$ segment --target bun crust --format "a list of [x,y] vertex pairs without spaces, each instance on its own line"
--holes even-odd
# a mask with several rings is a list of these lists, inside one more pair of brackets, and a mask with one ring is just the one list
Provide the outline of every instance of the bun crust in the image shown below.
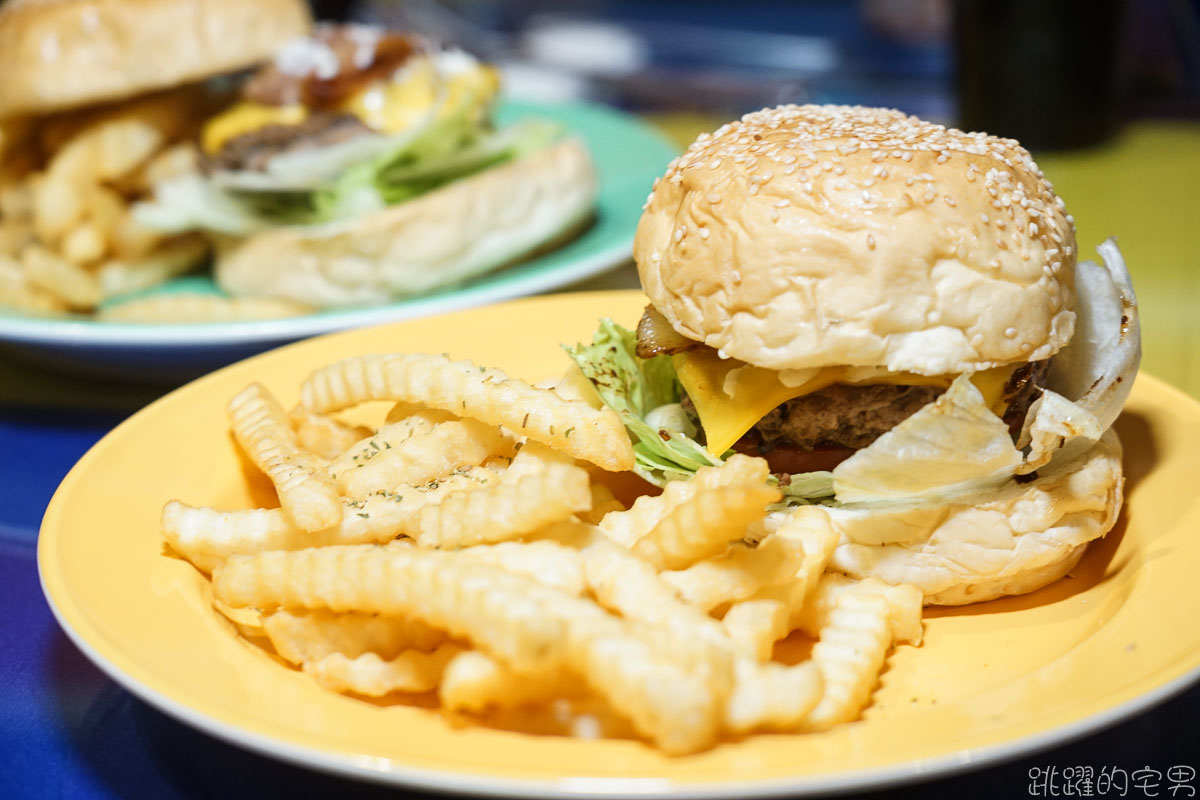
[[831,567],[856,577],[874,576],[890,583],[911,583],[923,592],[927,605],[959,605],[1030,592],[1059,579],[1078,562],[1089,542],[1105,535],[1114,526],[1122,504],[1123,480],[1120,442],[1111,428],[1094,447],[1064,464],[1042,469],[1038,479],[1022,485],[1011,481],[990,496],[970,498],[959,503],[869,512],[840,508],[824,509],[842,540],[832,557]]
[[836,365],[870,366],[928,374],[947,374],[1047,358],[1068,342],[1074,329],[1073,281],[1076,247],[1072,221],[1027,152],[1014,141],[948,129],[894,111],[856,107],[807,105],[763,109],[701,137],[656,182],[637,231],[634,253],[643,287],[650,300],[678,332],[751,364],[774,369],[798,369]]
[[461,281],[500,267],[574,231],[589,218],[595,195],[594,171],[586,148],[578,140],[568,139],[515,161],[454,182],[416,199],[371,214],[331,231],[318,228],[280,227],[239,240],[227,240],[218,247],[216,273],[219,286],[236,295],[276,297],[320,307],[377,304]]
[[312,21],[303,0],[7,0],[0,9],[0,118],[46,113],[84,105],[115,100],[242,69],[270,59],[283,44],[308,32]]

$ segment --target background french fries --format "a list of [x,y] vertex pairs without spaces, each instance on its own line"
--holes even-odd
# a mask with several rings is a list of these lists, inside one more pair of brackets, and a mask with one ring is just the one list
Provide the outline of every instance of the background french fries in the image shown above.
[[[196,169],[197,153],[192,141],[208,100],[200,90],[182,89],[92,110],[35,120],[6,121],[0,131],[0,257],[18,264],[20,281],[7,274],[0,289],[0,305],[36,312],[59,311],[92,312],[104,301],[159,284],[204,262],[211,246],[198,235],[168,236],[143,228],[130,213],[133,204],[147,195],[155,182]],[[128,319],[137,308],[124,310]]]
[[[351,359],[318,369],[302,384],[302,403],[287,414],[266,388],[253,383],[229,402],[230,427],[247,457],[274,483],[282,508],[219,510],[170,501],[163,510],[163,535],[174,551],[211,575],[215,609],[238,617],[240,632],[263,642],[326,689],[367,697],[435,694],[445,713],[496,725],[518,713],[573,736],[612,732],[639,737],[670,754],[685,754],[751,733],[817,731],[857,717],[869,701],[889,651],[897,642],[920,643],[922,597],[916,590],[826,572],[837,538],[820,506],[783,507],[762,460],[740,455],[625,507],[602,481],[607,472],[580,463],[618,465],[628,456],[629,436],[590,405],[508,378],[502,372],[439,356],[383,355]],[[795,664],[775,660],[775,643],[791,635],[812,637],[811,656]],[[339,410],[382,399],[377,427],[342,422]],[[561,433],[564,421],[590,433],[578,440]]]

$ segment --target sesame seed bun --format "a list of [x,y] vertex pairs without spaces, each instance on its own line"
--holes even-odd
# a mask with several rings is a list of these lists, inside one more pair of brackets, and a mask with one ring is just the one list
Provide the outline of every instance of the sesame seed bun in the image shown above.
[[857,107],[804,105],[764,109],[700,137],[656,183],[637,231],[634,253],[644,291],[677,332],[751,364],[781,370],[843,365],[877,367],[929,375],[951,374],[1047,358],[1068,343],[1074,329],[1073,282],[1076,248],[1072,221],[1027,152],[1011,140],[953,130],[890,110]]
[[311,23],[306,3],[298,0],[35,0],[9,0],[0,7],[0,119],[44,113],[120,99],[241,69],[269,59],[282,44],[307,32]]

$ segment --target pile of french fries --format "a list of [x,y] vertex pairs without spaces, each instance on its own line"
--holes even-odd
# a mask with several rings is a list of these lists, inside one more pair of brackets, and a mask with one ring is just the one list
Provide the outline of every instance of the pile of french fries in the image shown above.
[[[633,466],[633,448],[617,414],[565,387],[539,388],[487,367],[434,355],[400,354],[357,357],[322,367],[303,381],[300,404],[288,412],[265,387],[252,383],[227,406],[231,429],[243,453],[275,485],[280,507],[228,511],[167,502],[161,521],[169,547],[212,577],[214,605],[254,638],[331,690],[369,697],[436,694],[444,714],[492,725],[518,717],[551,720],[550,729],[577,736],[635,736],[670,754],[696,753],[724,739],[762,731],[817,731],[856,718],[868,703],[889,650],[897,643],[919,644],[922,632],[920,591],[870,580],[856,581],[825,570],[838,539],[819,506],[778,510],[779,492],[769,484],[765,460],[739,455],[623,506],[605,479]],[[338,412],[378,400],[390,408],[376,428],[350,424]],[[776,656],[794,630],[812,639],[811,649],[798,661]]]
[[167,236],[145,228],[133,217],[130,207],[159,181],[195,169],[197,152],[193,142],[202,99],[193,91],[179,90],[79,113],[62,114],[39,120],[12,120],[0,125],[0,304],[32,312],[92,311],[105,299],[154,286],[199,264],[208,252],[208,244],[198,235]]

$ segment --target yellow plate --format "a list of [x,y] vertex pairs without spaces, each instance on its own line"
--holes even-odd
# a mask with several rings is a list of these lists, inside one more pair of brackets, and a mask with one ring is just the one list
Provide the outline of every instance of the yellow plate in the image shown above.
[[328,692],[233,635],[230,626],[210,609],[207,581],[185,562],[165,556],[158,529],[159,510],[167,499],[227,507],[246,507],[258,501],[245,479],[223,416],[227,399],[251,380],[262,381],[287,404],[296,401],[299,383],[313,367],[350,355],[394,350],[448,352],[533,380],[559,375],[568,363],[558,344],[589,338],[601,315],[633,324],[644,301],[636,291],[541,298],[323,337],[264,354],[201,379],[145,408],[99,442],[68,475],[49,506],[40,536],[39,561],[44,590],[62,626],[87,655],[121,684],[163,710],[218,737],[282,759],[376,781],[485,793],[536,796],[638,793],[740,796],[799,793],[896,783],[979,765],[1041,748],[1114,722],[1172,694],[1200,676],[1200,630],[1193,619],[1200,604],[1200,504],[1193,481],[1200,468],[1200,405],[1156,379],[1141,375],[1118,427],[1126,446],[1127,504],[1117,528],[1089,551],[1073,576],[1032,595],[930,614],[925,645],[896,650],[865,719],[819,735],[759,735],[686,758],[668,758],[635,741],[585,741],[450,725],[434,710],[358,700]]

